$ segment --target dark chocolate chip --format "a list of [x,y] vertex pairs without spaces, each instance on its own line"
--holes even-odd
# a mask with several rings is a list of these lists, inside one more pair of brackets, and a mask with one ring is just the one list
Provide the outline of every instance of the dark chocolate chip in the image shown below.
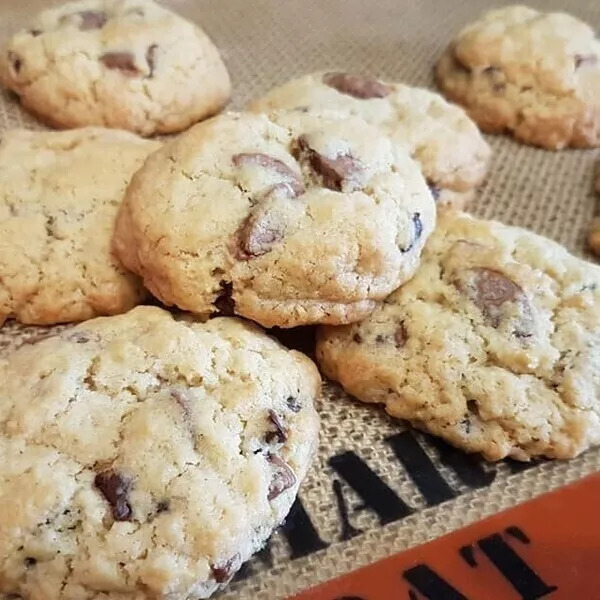
[[396,348],[400,348],[404,347],[408,338],[408,334],[405,327],[403,323],[400,324],[396,329],[394,333],[394,339]]
[[112,469],[96,474],[94,481],[95,486],[99,489],[111,506],[113,516],[116,521],[129,521],[132,517],[132,509],[128,501],[128,493],[131,487],[131,481]]
[[156,507],[156,513],[158,514],[169,511],[170,508],[170,504],[168,500],[163,500],[159,502],[158,503]]
[[297,413],[301,411],[302,407],[300,401],[298,398],[292,397],[291,396],[287,398],[286,403],[288,407],[292,412]]
[[379,334],[377,334],[375,338],[375,342],[378,344],[381,344],[385,342],[385,338],[383,335]]
[[578,54],[574,56],[574,62],[576,70],[582,66],[595,66],[598,62],[598,56],[593,54],[587,55],[582,55]]
[[300,136],[297,141],[293,151],[297,159],[307,164],[312,172],[319,177],[322,186],[335,191],[341,191],[343,187],[348,191],[353,191],[359,189],[359,185],[352,179],[363,170],[363,166],[360,161],[349,154],[341,155],[331,158],[322,155],[312,148],[311,148],[306,136]]
[[268,412],[268,418],[270,422],[274,427],[274,430],[266,432],[265,439],[268,443],[284,443],[288,438],[288,431],[281,419],[277,413],[271,409]]
[[352,339],[355,343],[360,344],[363,342],[363,338],[358,332],[354,334]]
[[217,583],[223,583],[228,581],[239,567],[240,565],[241,557],[239,553],[237,553],[224,563],[211,565],[211,570],[214,578]]
[[471,413],[477,415],[479,414],[479,408],[478,404],[475,400],[471,399],[467,401],[467,410]]
[[250,213],[242,223],[236,232],[234,246],[235,246],[234,253],[239,260],[248,260],[265,254],[272,250],[273,246],[283,238],[284,232],[284,224],[277,219],[273,213],[258,206],[256,210]]
[[156,52],[158,48],[158,44],[153,44],[148,47],[146,54],[146,60],[148,65],[149,71],[149,78],[153,77],[155,70],[157,58],[156,57]]
[[100,29],[107,23],[107,15],[102,11],[85,10],[77,13],[80,19],[79,29],[83,31]]
[[325,74],[322,79],[323,83],[335,89],[341,93],[347,95],[360,99],[383,98],[387,96],[392,92],[392,88],[374,78],[370,77],[353,74],[337,72]]
[[220,281],[220,287],[221,291],[213,303],[216,309],[216,313],[220,316],[233,316],[235,311],[235,303],[232,296],[233,292],[233,287],[231,282]]
[[139,74],[139,70],[135,64],[135,58],[133,54],[129,52],[110,52],[103,54],[100,58],[100,60],[105,67],[112,70],[118,70],[129,76],[134,76]]
[[294,486],[296,482],[296,477],[289,465],[278,456],[273,454],[268,454],[267,457],[268,462],[275,468],[272,476],[267,498],[268,500],[272,500],[276,498],[286,490]]
[[24,560],[25,566],[28,568],[36,565],[38,560],[32,557],[26,557]]
[[304,193],[304,187],[298,175],[282,161],[274,157],[261,153],[241,153],[233,155],[232,161],[235,167],[252,166],[256,166],[280,175],[283,180],[281,183],[288,185],[293,198]]
[[23,65],[23,61],[22,60],[18,55],[11,51],[9,51],[8,56],[8,58],[12,66],[12,68],[15,73],[15,74],[19,74],[20,71]]

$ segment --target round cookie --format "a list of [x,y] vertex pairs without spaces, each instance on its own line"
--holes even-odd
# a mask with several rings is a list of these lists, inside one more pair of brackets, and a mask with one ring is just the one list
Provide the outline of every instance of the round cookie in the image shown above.
[[549,149],[561,149],[565,147],[594,147],[600,145],[600,42],[587,24],[565,13],[544,13],[518,4],[492,11],[462,30],[449,46],[437,64],[437,81],[446,96],[464,106],[477,124],[488,133],[511,132],[519,141]]
[[477,128],[461,108],[448,103],[440,96],[427,90],[396,83],[383,82],[371,77],[339,72],[318,72],[294,79],[270,91],[265,96],[251,104],[251,110],[265,112],[281,109],[298,109],[311,112],[335,111],[360,117],[403,146],[420,165],[438,204],[460,207],[470,201],[476,187],[484,179],[490,156],[490,149]]
[[466,214],[449,211],[439,217],[438,226],[425,247],[420,268],[413,279],[393,294],[364,322],[339,328],[323,328],[319,333],[316,356],[325,374],[341,383],[347,392],[364,401],[384,404],[389,414],[410,421],[416,427],[432,433],[469,452],[480,452],[491,461],[509,456],[522,461],[538,456],[569,459],[600,441],[600,267],[574,257],[556,243],[522,229],[470,218]]
[[415,161],[363,121],[308,115],[293,111],[270,116],[248,113],[222,115],[196,126],[151,156],[129,185],[117,222],[114,246],[124,265],[142,276],[146,286],[164,303],[205,316],[218,312],[248,317],[265,326],[289,327],[314,323],[340,324],[359,320],[369,314],[382,299],[413,275],[418,265],[421,250],[435,223],[435,204]]
[[149,153],[159,147],[159,143],[145,140],[127,132],[94,128],[84,128],[65,132],[33,132],[22,130],[4,131],[0,143],[0,325],[8,318],[14,318],[23,323],[44,324],[84,320],[95,316],[124,312],[139,302],[145,295],[137,277],[125,271],[111,251],[111,239],[118,208],[133,172],[140,167]]
[[77,0],[44,11],[34,18],[29,28],[13,35],[0,55],[0,81],[19,96],[23,105],[47,123],[58,128],[70,128],[93,125],[127,129],[143,135],[177,132],[206,117],[218,112],[230,96],[231,85],[228,73],[216,47],[199,27],[162,7],[152,0]]
[[224,317],[203,323],[177,319],[156,307],[139,307],[124,315],[97,319],[13,352],[0,367],[0,498],[3,508],[0,520],[0,592],[10,597],[125,600],[206,598],[229,581],[244,561],[257,551],[286,516],[317,447],[319,425],[313,402],[320,390],[320,378],[314,364],[302,354],[285,349],[250,323]]

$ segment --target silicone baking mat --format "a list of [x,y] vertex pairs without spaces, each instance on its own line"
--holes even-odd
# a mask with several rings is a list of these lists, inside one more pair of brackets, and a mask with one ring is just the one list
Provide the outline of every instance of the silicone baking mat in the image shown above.
[[[420,433],[414,432],[376,407],[359,404],[328,383],[318,407],[322,420],[321,449],[286,523],[273,536],[268,546],[242,569],[235,581],[219,597],[223,600],[271,600],[288,597],[317,584],[435,538],[581,478],[600,469],[600,448],[571,461],[522,464],[508,461],[490,465]],[[415,85],[433,87],[432,66],[454,32],[480,12],[507,3],[478,0],[167,0],[163,3],[203,26],[222,50],[234,80],[233,108],[240,108],[252,98],[293,76],[320,69],[338,69],[365,72]],[[503,137],[489,137],[494,153],[489,177],[469,210],[480,216],[530,228],[562,243],[578,255],[585,256],[585,231],[596,209],[592,185],[593,164],[600,156],[598,151],[565,151],[554,153],[524,146]],[[54,3],[46,0],[0,0],[0,38],[27,22],[28,15]],[[530,5],[547,10],[567,9],[600,30],[600,3],[596,0],[531,0]],[[4,89],[0,93],[0,129],[14,127],[43,128],[36,120],[23,113]],[[0,330],[0,353],[6,353],[39,330],[9,324]],[[375,598],[439,598],[416,586],[403,594],[379,596]],[[512,598],[536,598],[557,593],[549,583],[546,590],[530,588],[529,596],[516,590]],[[527,522],[511,533],[519,545],[527,538]],[[466,598],[443,589],[442,599]],[[361,597],[344,591],[340,598]],[[492,598],[480,594],[468,598]]]

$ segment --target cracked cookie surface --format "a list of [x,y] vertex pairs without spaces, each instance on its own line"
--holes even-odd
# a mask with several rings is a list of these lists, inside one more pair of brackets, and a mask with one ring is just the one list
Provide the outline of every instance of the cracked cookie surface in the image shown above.
[[137,307],[125,315],[95,319],[17,350],[0,363],[0,501],[3,507],[0,523],[0,595],[63,600],[145,600],[149,598],[176,600],[206,598],[228,581],[246,560],[259,549],[288,512],[318,444],[318,418],[312,404],[321,386],[316,366],[304,355],[284,348],[251,323],[232,318],[217,318],[201,324],[190,318],[176,319],[162,308]]
[[339,324],[356,321],[370,313],[380,301],[415,273],[422,248],[435,223],[435,204],[415,161],[362,120],[336,119],[285,111],[270,116],[248,113],[222,115],[193,128],[155,153],[133,178],[120,211],[115,232],[115,249],[126,266],[143,277],[144,283],[162,302],[203,315],[236,313],[268,326],[290,327],[313,323]]
[[44,11],[34,18],[28,29],[20,31],[10,39],[0,55],[0,81],[19,96],[22,104],[49,124],[61,128],[69,128],[94,125],[126,129],[143,135],[177,132],[206,117],[218,112],[229,98],[231,85],[228,73],[216,47],[200,28],[150,0],[77,0]]
[[484,131],[491,133],[511,132],[520,141],[550,149],[560,149],[566,147],[594,147],[600,145],[600,42],[591,27],[569,14],[539,12],[526,6],[514,5],[489,12],[479,20],[463,29],[451,43],[439,61],[436,70],[438,84],[448,98],[461,104]]
[[491,151],[475,125],[460,107],[450,104],[437,94],[421,88],[412,87],[398,83],[383,82],[369,76],[339,72],[318,72],[294,79],[272,90],[250,105],[251,110],[268,113],[278,109],[293,109],[311,112],[337,111],[341,116],[352,115],[363,119],[404,148],[420,165],[438,205],[447,205],[460,208],[470,200],[476,187],[484,179]]
[[465,450],[480,453],[492,461],[509,456],[523,461],[536,456],[568,459],[600,441],[600,267],[572,256],[560,245],[522,229],[477,219],[451,211],[439,217],[438,226],[426,245],[420,268],[413,279],[393,294],[363,323],[337,328],[321,328],[316,356],[325,374],[341,383],[347,392],[364,401],[384,404],[390,415],[410,421],[414,426],[436,435]]
[[128,182],[150,152],[161,145],[157,142],[145,140],[127,132],[96,128],[83,128],[64,132],[34,132],[18,130],[3,131],[0,143],[0,325],[9,317],[24,323],[45,324],[84,320],[99,315],[124,312],[139,302],[144,294],[139,279],[124,269],[111,251],[111,241],[116,215]]

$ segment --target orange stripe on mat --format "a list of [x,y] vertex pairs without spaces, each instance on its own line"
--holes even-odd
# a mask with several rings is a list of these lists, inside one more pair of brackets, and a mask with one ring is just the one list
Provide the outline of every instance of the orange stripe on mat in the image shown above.
[[478,522],[445,536],[355,571],[295,596],[294,600],[534,600],[541,597],[556,600],[600,600],[600,473]]

